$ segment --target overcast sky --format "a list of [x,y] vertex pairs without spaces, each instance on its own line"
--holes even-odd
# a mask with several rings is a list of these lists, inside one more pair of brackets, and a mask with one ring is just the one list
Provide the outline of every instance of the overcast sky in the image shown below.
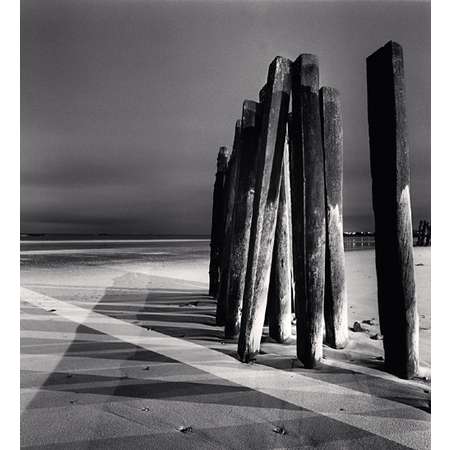
[[396,40],[404,48],[412,182],[411,191],[414,223],[430,215],[430,4],[426,2],[337,1],[333,2],[260,2],[89,0],[21,0],[21,212],[22,232],[209,234],[216,156],[220,145],[232,146],[235,120],[239,118],[244,98],[255,99],[266,78],[268,65],[275,56],[282,55],[294,60],[301,52],[319,55],[321,84],[335,87],[341,92],[344,124],[344,229],[373,230],[366,96],[365,58],[389,40]]

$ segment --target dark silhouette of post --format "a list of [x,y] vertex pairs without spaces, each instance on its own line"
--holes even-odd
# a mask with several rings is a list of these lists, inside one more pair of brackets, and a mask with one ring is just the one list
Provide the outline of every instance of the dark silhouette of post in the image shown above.
[[230,252],[232,233],[232,224],[236,187],[236,183],[238,175],[240,154],[239,149],[240,145],[241,119],[236,121],[232,155],[230,157],[225,184],[225,194],[226,198],[223,249],[221,257],[220,278],[219,290],[217,299],[216,320],[216,324],[220,326],[225,325],[225,319],[226,309],[228,280],[230,257]]
[[[291,334],[291,313],[292,309],[291,274],[292,259],[291,250],[290,201],[289,166],[289,156],[287,146],[287,131],[285,134],[285,145],[281,178],[279,202],[277,217],[277,223],[275,231],[275,236],[267,303],[264,324],[269,326],[269,335],[278,342],[283,343],[287,341]],[[267,98],[267,84],[259,91],[259,100],[262,105]]]
[[[267,98],[267,84],[266,84],[260,89],[259,94],[259,100],[262,110],[264,107],[264,103]],[[268,316],[269,312],[269,309],[268,300],[265,313],[263,326],[268,326],[269,324],[269,320]],[[269,288],[270,290],[270,286],[269,284]]]
[[291,309],[293,314],[296,314],[295,303],[296,305],[295,294],[296,289],[295,286],[295,274],[299,272],[294,266],[299,263],[300,259],[298,258],[294,258],[294,245],[293,226],[295,213],[292,210],[292,192],[297,186],[295,182],[299,181],[298,176],[296,179],[291,172],[293,164],[291,157],[293,155],[293,151],[295,139],[293,136],[295,133],[294,128],[292,111],[288,115],[287,149],[289,162],[289,172],[290,188],[288,192],[289,216],[290,247],[291,271]]
[[425,233],[424,241],[424,245],[426,246],[430,246],[431,244],[431,224],[427,221],[425,225],[425,230],[424,235]]
[[341,107],[338,90],[328,87],[321,87],[320,92],[320,104],[324,158],[325,178],[326,235],[325,289],[324,300],[324,315],[326,335],[325,341],[329,346],[339,349],[344,348],[348,341],[348,329],[347,300],[345,274],[345,265],[343,233],[343,200],[342,196],[343,182],[343,133]]
[[241,128],[241,141],[239,170],[235,198],[234,216],[232,224],[231,243],[226,307],[225,337],[230,339],[238,336],[240,328],[241,316],[248,256],[254,197],[258,140],[261,122],[261,107],[259,103],[245,99],[243,106]]
[[319,100],[319,70],[317,56],[308,54],[301,54],[294,63],[292,84],[293,100],[291,160],[291,177],[293,250],[295,277],[295,291],[297,326],[297,355],[306,368],[313,368],[320,362],[322,355],[324,290],[325,278],[325,211],[324,168]]
[[[286,185],[289,189],[286,189],[286,198],[288,217],[288,237],[289,235],[288,244],[289,268],[290,283],[291,295],[290,294],[291,302],[291,326],[292,324],[292,319],[295,312],[295,285],[293,263],[293,256],[292,233],[292,213],[291,209],[292,205],[291,196],[291,187],[290,164],[289,142],[290,142],[288,134],[287,134],[285,142],[285,153],[284,157],[286,158],[287,162],[286,168],[284,168],[284,175],[287,181],[285,181]],[[289,116],[288,119],[289,122]]]
[[415,294],[415,285],[410,195],[409,153],[407,139],[403,53],[400,45],[391,41],[367,58],[368,113],[373,205],[375,224],[376,266],[380,325],[383,336],[386,369],[402,378],[411,378],[419,372],[419,325]]
[[419,246],[428,246],[430,241],[431,235],[431,227],[429,222],[425,220],[420,220],[420,221],[417,233],[417,238],[416,245]]
[[225,176],[229,158],[229,153],[226,147],[220,147],[217,159],[217,169],[215,179],[213,195],[212,223],[211,228],[210,251],[209,278],[209,296],[217,297],[219,288],[220,276],[220,265],[223,242],[225,206]]
[[420,220],[418,229],[417,234],[417,240],[416,245],[419,246],[423,245],[424,229],[425,222],[422,220]]
[[259,350],[262,333],[269,284],[280,188],[285,136],[291,86],[290,61],[282,57],[276,57],[270,65],[267,79],[266,96],[263,107],[262,122],[258,146],[258,155],[253,213],[250,237],[249,250],[240,332],[238,344],[238,353],[241,360],[246,363],[254,359]]
[[292,327],[292,311],[291,304],[292,300],[291,287],[291,265],[290,244],[291,240],[290,231],[290,203],[288,203],[288,194],[290,189],[289,174],[289,159],[288,150],[285,146],[280,191],[273,253],[267,305],[267,312],[269,328],[269,336],[280,343],[284,343],[288,341],[291,335]]

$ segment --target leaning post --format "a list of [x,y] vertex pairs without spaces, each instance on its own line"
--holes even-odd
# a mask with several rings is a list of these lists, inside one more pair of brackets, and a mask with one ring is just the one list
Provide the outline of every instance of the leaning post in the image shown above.
[[291,154],[291,184],[293,227],[293,256],[296,261],[294,265],[295,275],[295,305],[297,320],[297,356],[306,368],[313,368],[320,362],[322,355],[325,270],[325,208],[324,171],[321,126],[319,102],[319,69],[317,56],[309,54],[301,54],[294,63],[294,73],[292,85],[293,93],[292,139]]
[[426,235],[427,224],[426,220],[422,220],[420,221],[419,232],[419,240],[418,244],[419,246],[423,246],[425,245],[425,241]]
[[217,297],[219,287],[220,275],[220,264],[223,241],[224,220],[225,202],[225,176],[229,158],[229,153],[227,147],[221,146],[217,158],[217,166],[213,194],[212,224],[211,225],[210,252],[209,277],[209,295],[213,297]]
[[258,140],[261,122],[261,107],[259,103],[246,99],[243,104],[241,128],[241,137],[240,160],[235,199],[234,219],[232,223],[231,242],[226,308],[225,331],[225,338],[234,339],[239,335],[248,256],[254,197]]
[[289,246],[290,246],[290,231],[289,226],[290,216],[288,198],[288,193],[290,189],[289,176],[289,156],[285,144],[281,181],[274,246],[272,260],[271,272],[267,303],[269,331],[269,336],[279,343],[284,343],[288,341],[291,336],[292,327],[291,306],[292,297],[291,292],[291,258]]
[[426,225],[426,232],[425,241],[424,245],[427,246],[431,245],[431,225],[427,220]]
[[250,235],[249,252],[244,293],[242,317],[238,345],[238,352],[240,359],[244,362],[248,362],[255,358],[260,348],[267,299],[278,206],[287,119],[289,104],[291,85],[290,67],[291,63],[287,58],[277,57],[270,64],[267,82],[267,98],[264,102],[261,129],[258,146],[258,157],[252,222]]
[[380,326],[384,339],[385,367],[390,372],[407,379],[417,375],[419,367],[419,324],[415,292],[415,283],[410,195],[410,183],[409,152],[407,140],[407,132],[403,54],[401,46],[397,43],[391,41],[367,58],[368,115],[372,185],[372,196],[375,225],[376,265]]
[[[292,324],[292,316],[295,312],[295,285],[293,263],[293,256],[292,233],[292,213],[291,208],[292,204],[291,199],[291,182],[290,169],[289,142],[289,138],[288,133],[289,127],[288,125],[287,132],[285,142],[285,152],[284,157],[287,162],[285,168],[284,166],[283,172],[285,179],[287,211],[288,217],[288,248],[289,266],[290,288],[291,292],[290,296],[291,300],[291,326]],[[289,121],[289,114],[288,116],[288,123]]]
[[226,305],[227,298],[226,297],[228,282],[232,228],[233,215],[236,187],[236,182],[238,175],[240,154],[239,149],[240,145],[241,119],[236,121],[232,153],[229,161],[225,186],[225,194],[226,198],[225,209],[224,232],[223,249],[221,257],[220,276],[220,281],[217,300],[216,319],[216,324],[222,327],[225,323]]
[[325,342],[330,346],[337,349],[342,349],[347,345],[348,337],[347,296],[346,290],[344,246],[343,235],[343,198],[342,194],[343,184],[343,132],[341,106],[338,90],[328,87],[322,87],[319,92],[324,159],[326,223],[326,249],[324,313],[326,336]]
[[[292,327],[292,256],[290,202],[289,155],[288,144],[288,131],[286,128],[279,201],[273,253],[265,319],[269,327],[269,336],[273,339],[280,343],[284,343],[288,341],[291,335]],[[267,84],[260,90],[259,97],[260,101],[262,105],[267,97]]]
[[297,188],[297,185],[292,183],[299,180],[294,180],[293,174],[291,173],[293,164],[294,163],[291,159],[291,154],[292,156],[295,141],[295,137],[292,136],[295,134],[295,128],[293,124],[293,120],[292,111],[288,115],[287,140],[287,151],[289,163],[289,174],[290,188],[287,194],[287,201],[289,205],[289,222],[290,244],[289,248],[291,265],[291,308],[292,312],[296,317],[296,311],[295,306],[296,302],[295,295],[295,274],[300,272],[293,267],[299,264],[299,259],[294,257],[294,246],[293,225],[293,221],[296,213],[292,211],[292,191]]

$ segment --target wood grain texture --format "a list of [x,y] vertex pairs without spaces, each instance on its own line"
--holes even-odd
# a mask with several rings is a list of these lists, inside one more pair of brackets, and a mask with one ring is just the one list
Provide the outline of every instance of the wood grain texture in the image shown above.
[[256,166],[259,134],[261,123],[261,107],[259,103],[245,99],[243,104],[241,138],[241,153],[239,173],[237,183],[230,255],[227,297],[227,305],[225,325],[225,337],[230,338],[236,338],[239,334],[242,310],[249,246],[256,178]]
[[346,294],[344,243],[343,232],[343,133],[341,107],[338,90],[328,87],[322,87],[319,93],[322,128],[322,134],[324,157],[326,224],[326,255],[325,278],[324,313],[326,336],[325,342],[331,347],[342,349],[347,345],[348,339],[347,292]]
[[225,194],[226,200],[225,211],[224,232],[223,249],[221,257],[220,278],[219,290],[217,299],[216,318],[216,324],[220,326],[224,325],[225,321],[228,279],[232,233],[232,225],[236,188],[236,182],[238,177],[240,158],[240,145],[241,119],[236,121],[233,145],[233,150],[228,164],[227,173],[225,184]]
[[325,266],[325,203],[323,153],[319,100],[319,69],[317,56],[308,54],[301,54],[294,63],[292,84],[293,104],[291,129],[292,135],[291,156],[291,178],[293,251],[295,278],[295,293],[297,324],[297,356],[306,368],[313,368],[320,362],[322,355]]
[[376,262],[379,313],[381,331],[384,337],[385,365],[387,370],[403,378],[410,378],[417,374],[419,366],[418,334],[419,326],[415,294],[415,284],[410,196],[409,188],[410,184],[409,153],[407,138],[403,52],[399,44],[391,41],[367,58],[368,113],[373,206],[375,221]]
[[217,159],[217,168],[213,192],[213,204],[211,229],[210,252],[209,277],[209,295],[216,298],[219,290],[220,276],[220,264],[223,244],[225,205],[225,180],[226,172],[229,160],[229,152],[227,147],[220,147]]
[[247,362],[253,359],[259,351],[267,299],[277,216],[287,119],[291,87],[290,61],[282,57],[276,57],[270,66],[268,75],[266,93],[267,97],[264,101],[261,130],[258,145],[258,157],[252,223],[251,229],[241,325],[238,346],[238,353],[241,360]]

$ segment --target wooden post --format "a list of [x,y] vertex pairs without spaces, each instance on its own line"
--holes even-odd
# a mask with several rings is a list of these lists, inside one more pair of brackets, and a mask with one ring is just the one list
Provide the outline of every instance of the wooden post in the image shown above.
[[297,355],[306,368],[313,368],[320,362],[322,355],[325,264],[325,203],[323,154],[319,99],[319,70],[317,56],[303,53],[294,63],[294,74],[292,83],[293,95],[293,116],[292,120],[293,142],[291,156],[291,182],[294,258],[298,261],[294,265],[296,287],[295,291],[297,323]]
[[217,169],[215,179],[213,195],[212,223],[211,228],[209,277],[209,296],[217,297],[219,287],[220,275],[220,265],[223,242],[225,202],[225,176],[229,158],[229,153],[226,147],[220,147],[217,159]]
[[290,221],[290,204],[287,197],[290,189],[289,176],[289,159],[288,150],[285,144],[284,153],[280,192],[274,246],[272,260],[270,281],[267,307],[268,313],[269,333],[270,337],[280,343],[284,343],[288,341],[291,335],[292,330],[291,303],[291,257],[289,248],[291,240],[289,223]]
[[419,229],[419,235],[418,244],[419,246],[423,246],[425,245],[425,241],[426,233],[427,223],[425,220],[421,220],[420,222]]
[[[267,84],[266,84],[260,89],[259,94],[259,101],[261,105],[261,108],[264,109],[264,102],[266,101],[267,97]],[[269,296],[268,298],[265,313],[263,325],[264,327],[269,325],[269,315],[270,311],[269,302]],[[270,283],[269,285],[269,291],[270,289]]]
[[423,222],[424,221],[420,220],[417,232],[417,238],[416,245],[418,246],[422,245],[420,243],[421,239],[422,227]]
[[220,277],[220,282],[217,300],[216,319],[216,324],[220,326],[225,325],[225,320],[226,308],[229,266],[232,228],[232,223],[234,206],[236,187],[236,181],[238,176],[240,152],[239,153],[241,126],[241,120],[236,120],[235,131],[233,145],[233,149],[228,166],[225,184],[226,206],[223,249],[221,260]]
[[427,246],[431,245],[431,225],[427,220],[426,224],[425,233],[426,234],[425,241],[424,245]]
[[320,90],[320,103],[325,175],[326,236],[325,294],[324,299],[324,314],[326,334],[326,343],[333,348],[342,349],[348,344],[348,334],[347,297],[346,291],[344,246],[343,237],[343,200],[342,196],[343,180],[343,134],[341,108],[338,90],[323,86]]
[[261,122],[261,109],[260,104],[246,99],[243,104],[241,131],[241,140],[239,174],[236,187],[234,216],[232,224],[231,244],[226,307],[225,337],[229,339],[237,338],[240,328],[241,316],[248,256],[249,249],[250,231],[252,219],[255,184],[258,140]]
[[416,304],[410,193],[409,155],[407,140],[403,54],[401,46],[391,41],[367,58],[368,112],[373,204],[375,223],[376,264],[379,314],[381,331],[384,337],[385,366],[387,370],[403,378],[410,378],[417,374],[419,367],[419,322]]
[[289,249],[290,253],[291,269],[291,310],[294,315],[296,311],[295,306],[296,302],[295,297],[295,275],[296,271],[294,267],[296,263],[298,264],[299,259],[294,258],[294,248],[293,225],[293,216],[294,214],[292,210],[292,196],[291,192],[295,187],[292,185],[293,177],[291,173],[292,167],[291,155],[293,154],[293,148],[295,140],[292,136],[294,133],[294,129],[292,111],[288,114],[287,145],[287,151],[289,163],[289,185],[290,189],[287,193],[287,200],[289,207],[288,209],[289,213],[289,226],[290,242]]
[[258,145],[258,157],[256,177],[255,193],[246,278],[246,283],[244,293],[242,317],[238,346],[238,352],[240,359],[244,362],[248,362],[254,359],[259,350],[266,307],[278,206],[287,117],[289,104],[291,85],[290,69],[291,63],[287,58],[276,57],[269,67],[267,83],[267,98],[264,102],[261,129]]

